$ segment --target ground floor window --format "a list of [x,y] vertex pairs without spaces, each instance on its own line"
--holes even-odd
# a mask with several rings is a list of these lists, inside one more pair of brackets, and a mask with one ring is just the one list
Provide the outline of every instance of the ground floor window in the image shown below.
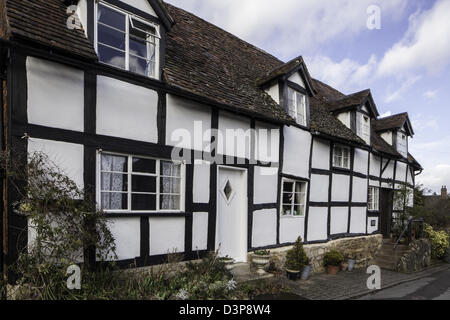
[[99,153],[98,174],[99,183],[98,192],[98,201],[102,210],[109,213],[122,212],[140,212],[183,211],[184,189],[184,168],[183,164],[165,160],[142,157],[104,153]]
[[368,194],[368,210],[371,211],[379,211],[379,188],[375,187],[369,187]]
[[282,216],[287,217],[301,217],[305,216],[306,206],[307,182],[298,181],[284,178],[282,181],[282,195],[281,193],[282,201],[282,206],[281,210]]

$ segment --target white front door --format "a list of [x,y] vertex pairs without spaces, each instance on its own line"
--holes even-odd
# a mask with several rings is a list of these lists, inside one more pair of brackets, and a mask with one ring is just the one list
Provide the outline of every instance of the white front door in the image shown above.
[[234,169],[229,167],[219,167],[218,172],[217,216],[216,233],[216,249],[219,249],[219,255],[223,257],[227,256],[232,258],[237,262],[247,262],[247,171]]

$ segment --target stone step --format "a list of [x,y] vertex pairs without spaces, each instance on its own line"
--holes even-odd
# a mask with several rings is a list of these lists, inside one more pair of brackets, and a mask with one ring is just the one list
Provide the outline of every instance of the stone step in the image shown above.
[[389,271],[394,271],[396,266],[392,263],[382,262],[375,261],[374,264],[378,266],[382,269],[391,270]]
[[377,253],[392,255],[396,255],[401,256],[408,251],[406,250],[399,250],[385,249],[381,249],[377,251],[379,252]]
[[377,253],[376,258],[387,259],[387,260],[398,261],[402,256],[403,255],[399,255],[397,256],[393,254],[389,254]]

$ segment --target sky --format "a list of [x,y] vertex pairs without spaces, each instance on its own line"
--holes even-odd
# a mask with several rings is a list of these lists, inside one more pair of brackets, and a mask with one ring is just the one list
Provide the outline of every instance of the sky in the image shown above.
[[312,76],[347,94],[370,88],[379,112],[384,116],[408,111],[415,133],[408,149],[426,170],[417,177],[417,182],[434,192],[440,192],[441,186],[450,185],[450,0],[284,0],[165,0],[172,4],[189,11],[251,43],[284,61],[302,55]]

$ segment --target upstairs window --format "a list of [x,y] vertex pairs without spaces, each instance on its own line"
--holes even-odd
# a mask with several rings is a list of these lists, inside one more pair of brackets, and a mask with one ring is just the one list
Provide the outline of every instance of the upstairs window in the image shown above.
[[143,20],[133,15],[104,4],[99,2],[97,12],[97,51],[100,61],[106,64],[110,65],[152,78],[158,78],[159,68],[158,62],[159,50],[159,27]]
[[397,138],[397,150],[400,154],[406,158],[408,153],[407,146],[408,145],[407,140],[407,136],[403,133],[399,132]]
[[288,108],[289,115],[294,118],[299,125],[307,126],[306,115],[306,96],[303,94],[291,88],[288,88],[288,96],[287,100]]
[[379,188],[375,187],[369,187],[368,194],[368,210],[371,211],[378,211],[379,209]]
[[340,145],[335,145],[333,149],[333,166],[338,168],[349,169],[350,169],[350,149],[351,148]]
[[282,188],[282,208],[281,212],[283,217],[304,217],[306,210],[306,202],[307,184],[308,183],[289,179],[283,179]]
[[370,144],[370,120],[369,116],[366,115],[358,112],[357,115],[356,124],[357,122],[356,130],[357,135],[363,139],[367,144]]

